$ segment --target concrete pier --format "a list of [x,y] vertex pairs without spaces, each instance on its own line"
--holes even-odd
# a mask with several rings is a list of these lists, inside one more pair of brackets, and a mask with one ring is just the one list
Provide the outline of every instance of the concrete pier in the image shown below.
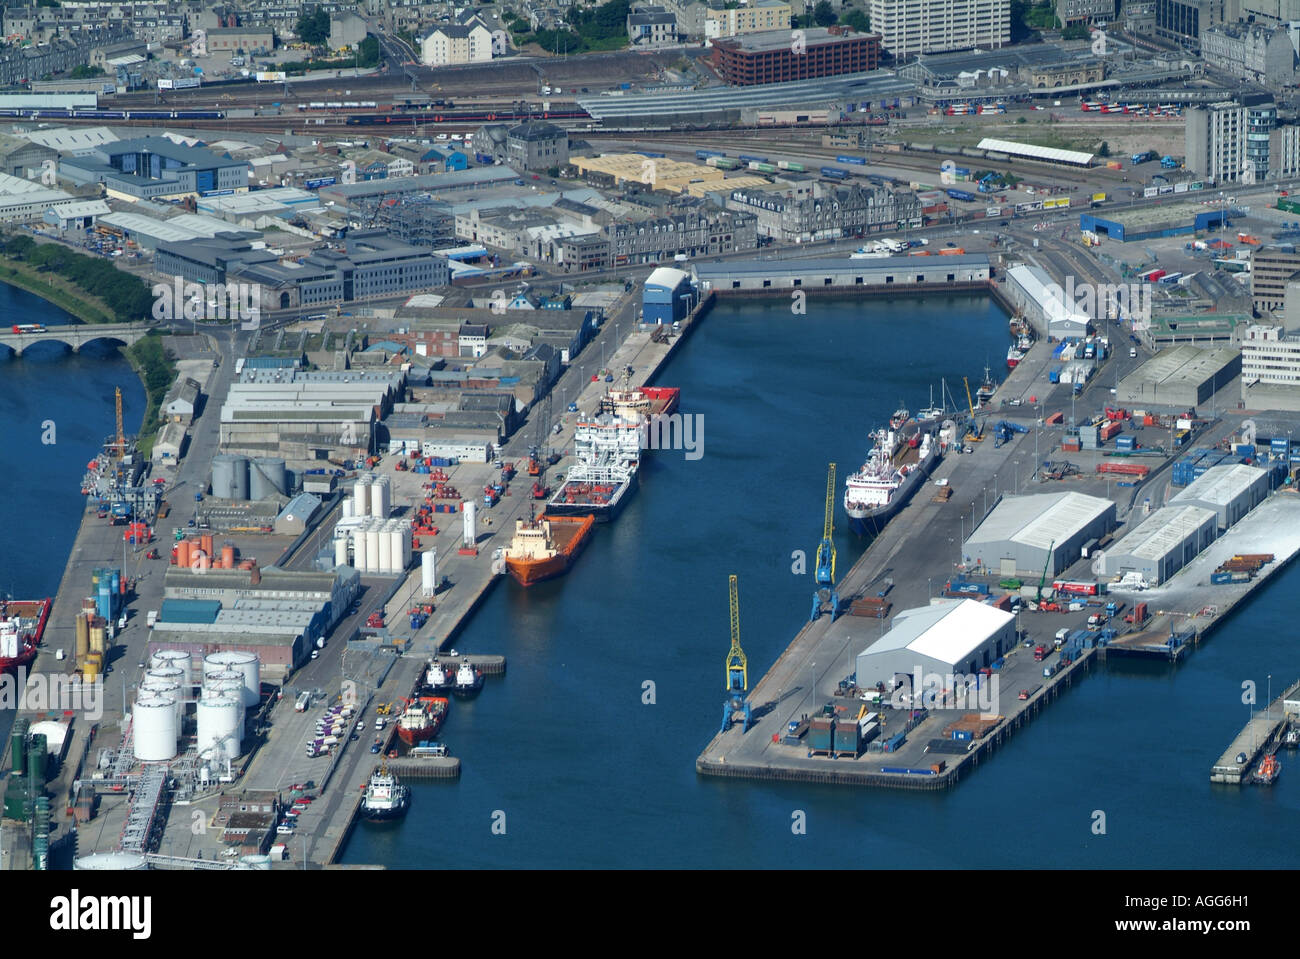
[[[1247,781],[1257,762],[1263,755],[1276,745],[1290,718],[1285,711],[1285,701],[1300,692],[1300,682],[1296,682],[1268,705],[1263,713],[1255,713],[1212,767],[1209,781],[1216,783],[1240,784]],[[1240,763],[1237,757],[1245,757]]]

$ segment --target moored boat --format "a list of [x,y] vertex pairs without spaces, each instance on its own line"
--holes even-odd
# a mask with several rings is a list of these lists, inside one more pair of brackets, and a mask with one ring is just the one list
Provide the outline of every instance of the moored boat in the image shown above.
[[506,570],[521,586],[528,586],[540,581],[564,575],[589,538],[595,523],[594,515],[588,514],[583,516],[556,516],[544,515],[538,519],[517,520],[514,537],[503,555]]
[[846,479],[844,506],[849,518],[850,529],[859,536],[877,532],[907,501],[938,459],[940,443],[932,433],[913,430],[910,435],[883,428],[872,434],[874,445],[862,467]]
[[405,814],[410,804],[410,788],[400,783],[384,763],[373,772],[366,786],[362,807],[363,817],[369,821],[383,821],[399,818]]
[[51,600],[47,598],[39,601],[20,601],[0,599],[0,671],[12,669],[29,665],[36,657],[39,643],[49,615]]
[[1253,775],[1253,781],[1260,784],[1269,785],[1273,784],[1281,773],[1281,764],[1272,753],[1264,757],[1259,764]]
[[397,732],[400,739],[409,746],[434,738],[439,731],[446,714],[449,701],[443,697],[421,696],[416,699],[409,701],[397,724]]
[[457,671],[454,685],[452,689],[453,694],[460,698],[470,698],[477,695],[482,689],[484,681],[483,673],[470,665],[468,661],[462,661]]

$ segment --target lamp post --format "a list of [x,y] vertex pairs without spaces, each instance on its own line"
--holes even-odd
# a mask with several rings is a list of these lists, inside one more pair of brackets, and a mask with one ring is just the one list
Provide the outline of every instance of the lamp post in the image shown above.
[[1013,464],[1013,495],[1017,495],[1018,491],[1018,473],[1019,461],[1014,459]]

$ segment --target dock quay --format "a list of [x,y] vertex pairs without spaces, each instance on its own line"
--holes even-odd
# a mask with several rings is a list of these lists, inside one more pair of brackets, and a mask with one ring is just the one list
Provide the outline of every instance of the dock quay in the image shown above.
[[1274,750],[1286,728],[1294,717],[1287,712],[1286,701],[1294,698],[1300,691],[1299,680],[1268,704],[1263,715],[1253,714],[1245,726],[1211,768],[1210,779],[1212,783],[1240,784],[1249,781],[1250,775],[1261,756]]

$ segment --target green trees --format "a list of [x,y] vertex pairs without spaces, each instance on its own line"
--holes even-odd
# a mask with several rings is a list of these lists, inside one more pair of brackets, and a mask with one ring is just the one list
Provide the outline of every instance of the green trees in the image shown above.
[[870,20],[866,13],[859,9],[853,9],[846,12],[840,16],[840,23],[850,27],[857,32],[862,33],[870,32]]
[[296,30],[302,42],[314,45],[321,45],[327,42],[330,31],[330,20],[329,15],[324,9],[318,8],[313,15],[301,17],[297,22]]
[[828,0],[819,0],[814,6],[812,12],[812,17],[813,21],[817,26],[826,27],[835,23],[837,18],[831,5]]
[[56,274],[85,292],[102,300],[112,310],[118,322],[133,322],[142,320],[151,314],[153,298],[148,286],[139,278],[117,269],[108,261],[76,253],[56,244],[38,244],[29,236],[15,235],[4,240],[3,251],[6,256],[24,261],[36,269]]

